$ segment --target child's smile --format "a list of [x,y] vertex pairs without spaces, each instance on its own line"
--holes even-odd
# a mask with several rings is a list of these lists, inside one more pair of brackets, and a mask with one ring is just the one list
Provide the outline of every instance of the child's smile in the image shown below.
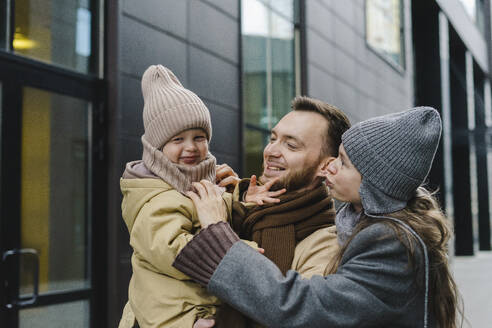
[[167,158],[173,163],[191,166],[197,165],[206,158],[208,151],[208,140],[207,135],[203,129],[197,128],[196,128],[183,131],[173,137],[166,143],[162,149],[162,151]]

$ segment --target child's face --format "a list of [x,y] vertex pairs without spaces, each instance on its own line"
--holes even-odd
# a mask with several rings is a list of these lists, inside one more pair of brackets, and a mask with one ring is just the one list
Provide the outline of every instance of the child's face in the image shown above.
[[208,143],[207,136],[204,130],[198,128],[186,130],[174,136],[163,146],[162,151],[167,158],[173,163],[193,166],[198,164],[207,157],[208,149]]

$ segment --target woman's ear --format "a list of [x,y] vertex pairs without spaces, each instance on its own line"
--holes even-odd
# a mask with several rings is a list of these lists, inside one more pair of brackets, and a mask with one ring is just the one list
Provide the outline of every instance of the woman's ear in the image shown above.
[[323,159],[319,164],[316,176],[324,179],[328,173],[328,168],[329,164],[335,160],[336,160],[336,158],[331,156]]

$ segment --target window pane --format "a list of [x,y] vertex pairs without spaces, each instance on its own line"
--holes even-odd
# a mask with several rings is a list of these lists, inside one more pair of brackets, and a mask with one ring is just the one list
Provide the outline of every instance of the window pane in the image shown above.
[[245,129],[246,143],[245,166],[246,176],[248,177],[254,174],[260,176],[263,170],[262,166],[263,160],[263,150],[267,143],[269,138],[269,134],[260,131],[249,129]]
[[90,5],[91,0],[74,0],[70,1],[60,0],[15,0],[14,22],[15,28],[14,32],[13,51],[19,54],[79,71],[85,73],[90,71],[90,58],[92,53],[91,32],[91,25],[93,21]]
[[286,18],[285,11],[290,10],[290,18],[293,14],[293,1],[278,2],[272,1],[244,0],[242,4],[243,78],[243,105],[246,123],[266,129],[271,129],[286,112],[290,111],[290,102],[295,95],[294,56],[294,24]]
[[269,3],[271,8],[275,10],[276,12],[280,14],[285,18],[291,21],[293,21],[294,11],[294,5],[293,1],[279,0],[270,0],[266,2]]
[[[89,137],[88,130],[89,102],[32,88],[25,88],[23,93],[21,169],[21,243],[23,248],[33,248],[38,251],[40,260],[39,287],[40,293],[83,288],[90,286],[89,269],[87,265],[89,258],[88,237],[88,186],[89,158],[88,151]],[[32,293],[32,263],[26,259],[21,267],[21,295]]]
[[78,301],[74,302],[61,304],[27,309],[21,310],[19,316],[19,328],[44,328],[48,327],[53,328],[64,328],[68,327],[73,328],[84,328],[89,327],[89,301]]
[[366,7],[366,35],[368,44],[375,50],[380,53],[396,65],[403,66],[402,41],[401,0],[367,0]]
[[245,168],[247,175],[262,173],[262,153],[269,136],[269,131],[290,109],[290,103],[295,95],[295,60],[293,15],[294,11],[294,1],[256,0],[242,0],[242,65],[243,107],[246,126],[244,138],[246,147]]
[[287,113],[290,111],[290,104],[292,99],[295,95],[294,56],[294,32],[292,23],[275,14],[272,14],[272,21],[274,26],[277,26],[277,34],[271,38],[272,75],[272,86],[271,90],[272,96],[272,112],[271,123],[272,127]]
[[267,128],[269,127],[268,107],[267,74],[267,47],[269,46],[268,33],[268,11],[264,4],[256,0],[244,0],[242,4],[243,15],[242,24],[243,38],[242,36],[243,62],[243,107],[245,114],[245,121],[250,124]]

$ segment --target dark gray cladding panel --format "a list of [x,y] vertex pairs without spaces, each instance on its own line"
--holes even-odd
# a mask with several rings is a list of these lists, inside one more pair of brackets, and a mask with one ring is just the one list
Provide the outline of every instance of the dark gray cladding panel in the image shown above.
[[122,149],[120,161],[121,174],[123,174],[125,167],[126,163],[128,162],[142,159],[142,154],[143,148],[141,142],[140,137],[121,137],[119,142],[121,143]]
[[[317,1],[309,1],[306,5],[306,16],[311,18],[305,22],[308,28],[317,31],[324,36],[324,38],[334,41],[334,35],[336,32],[334,28],[334,16],[332,12],[327,8]],[[318,23],[323,21],[323,24]]]
[[200,1],[191,1],[190,6],[189,38],[191,42],[235,63],[238,63],[238,30],[239,28],[237,20],[228,16],[211,6]]
[[[354,1],[338,1],[334,0],[336,1],[331,1],[332,7],[332,8],[336,14],[349,24],[354,24],[354,12],[355,10],[354,5]],[[359,10],[359,8],[356,9]]]
[[[239,18],[239,1],[237,0],[203,0],[201,1],[215,6],[216,7],[220,8],[222,10],[235,18]],[[193,2],[198,0],[192,0],[192,2]]]
[[187,29],[186,15],[187,5],[187,1],[165,0],[148,0],[142,1],[128,0],[124,0],[123,6],[123,10],[126,14],[137,17],[139,19],[166,31],[186,39]]
[[207,98],[219,103],[235,108],[239,108],[239,71],[238,66],[228,63],[217,57],[193,47],[189,47],[189,75],[190,79],[188,87],[202,97]]
[[[234,156],[229,155],[221,152],[212,150],[212,154],[213,153],[217,160],[217,164],[223,164],[225,163],[232,167],[235,172],[239,174],[240,162],[239,157],[234,155]],[[244,177],[239,176],[242,178]]]
[[211,113],[213,133],[212,134],[211,149],[213,149],[231,155],[238,156],[241,151],[239,142],[241,130],[239,120],[240,118],[239,111],[228,109],[205,100],[205,102]]
[[121,23],[121,70],[126,73],[140,77],[148,66],[152,64],[162,64],[170,68],[178,77],[182,83],[186,85],[186,73],[187,69],[186,60],[186,47],[185,43],[171,37],[164,33],[142,24],[130,18],[123,16]]
[[121,80],[122,100],[121,104],[122,114],[122,120],[121,124],[122,134],[129,136],[139,137],[144,133],[144,129],[142,116],[144,104],[141,89],[140,79],[122,75]]
[[335,60],[334,43],[326,40],[326,39],[321,37],[318,32],[311,32],[307,34],[307,52],[309,55],[310,62],[314,63],[317,66],[328,72],[333,73],[335,72]]
[[335,79],[332,75],[312,65],[308,65],[309,72],[308,79],[309,90],[310,96],[314,97],[331,104],[334,104],[334,83]]
[[[401,73],[367,46],[365,36],[365,9],[363,0],[344,1],[328,0],[305,1],[307,29],[306,33],[307,57],[308,94],[334,104],[338,106],[356,121],[371,117],[401,110],[413,106],[413,88],[412,79],[413,73],[411,41],[411,30],[406,22],[404,37],[406,64],[405,72]],[[404,0],[404,6],[408,11],[410,0]]]

